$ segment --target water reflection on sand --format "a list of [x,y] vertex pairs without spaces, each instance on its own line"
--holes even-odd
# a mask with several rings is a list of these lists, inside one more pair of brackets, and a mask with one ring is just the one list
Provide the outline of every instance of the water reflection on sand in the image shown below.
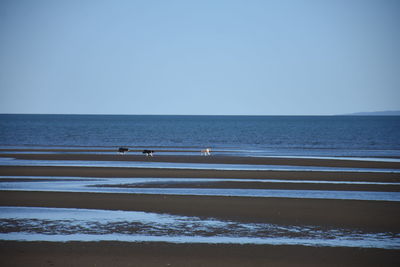
[[317,226],[297,226],[260,223],[244,223],[232,221],[223,221],[210,218],[204,218],[129,211],[98,210],[80,209],[24,207],[0,207],[0,239],[7,240],[42,241],[103,241],[107,240],[133,242],[153,241],[183,243],[229,243],[252,244],[293,245],[326,246],[369,247],[391,249],[400,249],[400,233],[368,233],[356,230],[336,229],[323,229]]
[[374,168],[362,168],[340,167],[301,166],[281,165],[263,165],[241,164],[224,164],[202,163],[186,163],[166,162],[144,161],[103,161],[81,160],[31,160],[8,158],[4,158],[0,157],[0,166],[56,166],[60,167],[64,166],[75,167],[100,167],[137,168],[147,168],[170,169],[183,169],[206,170],[243,170],[276,171],[311,172],[315,171],[324,172],[361,172],[384,173],[400,173],[400,169]]
[[[145,188],[123,187],[127,184],[129,185],[137,183],[153,183],[161,180],[165,183],[203,181],[201,182],[220,181],[250,181],[245,179],[187,179],[181,178],[177,179],[169,178],[93,178],[71,177],[53,177],[52,180],[48,180],[49,177],[18,176],[14,177],[15,181],[0,182],[0,190],[39,191],[80,192],[111,193],[152,194],[193,195],[222,196],[264,197],[308,198],[321,199],[346,199],[361,200],[384,201],[400,201],[400,192],[341,191],[323,190],[291,190],[269,189],[246,189],[224,188]],[[317,183],[339,183],[356,184],[361,182],[317,181]],[[276,182],[289,182],[286,180],[257,180],[271,183]],[[311,183],[315,181],[306,181],[303,183]],[[395,183],[378,183],[381,184],[397,184]],[[365,182],[363,183],[375,184],[371,182]],[[303,181],[295,181],[300,183]]]

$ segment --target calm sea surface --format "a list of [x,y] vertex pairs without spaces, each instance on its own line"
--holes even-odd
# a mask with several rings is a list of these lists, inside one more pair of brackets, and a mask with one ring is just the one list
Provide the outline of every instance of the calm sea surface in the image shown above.
[[115,147],[119,146],[138,147],[173,147],[183,149],[209,147],[216,149],[238,151],[244,154],[264,156],[276,155],[325,156],[400,157],[400,116],[166,116],[114,115],[6,115],[2,114],[0,118],[0,147],[9,147]]

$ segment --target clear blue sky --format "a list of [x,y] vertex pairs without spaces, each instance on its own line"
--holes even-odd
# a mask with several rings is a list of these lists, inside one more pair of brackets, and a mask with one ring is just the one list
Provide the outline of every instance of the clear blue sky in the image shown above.
[[242,0],[153,1],[115,0],[34,0],[0,0],[0,113],[123,114],[162,114],[319,115],[339,114],[361,111],[400,110],[400,0]]

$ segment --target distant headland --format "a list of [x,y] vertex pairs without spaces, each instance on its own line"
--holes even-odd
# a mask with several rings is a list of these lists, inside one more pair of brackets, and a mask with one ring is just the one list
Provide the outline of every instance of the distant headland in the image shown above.
[[355,113],[345,114],[343,115],[354,116],[400,116],[400,110],[393,110],[389,111],[385,111],[369,112],[359,112]]

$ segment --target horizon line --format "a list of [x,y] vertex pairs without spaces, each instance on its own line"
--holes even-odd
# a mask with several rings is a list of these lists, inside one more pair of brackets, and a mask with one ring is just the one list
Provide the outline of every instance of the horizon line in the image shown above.
[[[69,116],[67,115],[74,116],[110,116],[260,116],[258,117],[265,116],[327,116],[325,117],[332,116],[400,116],[400,115],[400,111],[396,110],[390,111],[366,112],[345,113],[341,114],[299,114],[295,115],[291,114],[132,114],[110,113],[109,114],[103,113],[0,113],[0,115],[64,115]],[[386,112],[395,112],[399,113],[399,114],[390,115],[386,114],[380,114]]]

